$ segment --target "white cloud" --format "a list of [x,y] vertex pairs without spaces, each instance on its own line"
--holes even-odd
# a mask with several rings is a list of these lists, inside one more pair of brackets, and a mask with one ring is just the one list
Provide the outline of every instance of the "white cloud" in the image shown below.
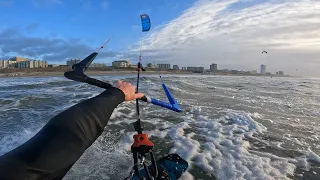
[[[178,17],[167,24],[160,29],[152,32],[141,40],[138,44],[145,50],[152,61],[165,61],[181,65],[200,65],[208,68],[211,63],[216,62],[221,68],[254,69],[258,69],[261,63],[266,63],[268,69],[272,72],[280,70],[284,70],[290,73],[298,73],[294,70],[299,68],[298,72],[310,75],[320,75],[319,71],[320,67],[320,1],[316,0],[296,0],[270,1],[262,3],[249,1],[231,0],[206,0],[196,2],[193,6],[185,11]],[[261,54],[262,49],[269,51],[268,55],[264,61]],[[239,3],[247,4],[247,7],[239,6]],[[134,51],[138,49],[131,49]]]

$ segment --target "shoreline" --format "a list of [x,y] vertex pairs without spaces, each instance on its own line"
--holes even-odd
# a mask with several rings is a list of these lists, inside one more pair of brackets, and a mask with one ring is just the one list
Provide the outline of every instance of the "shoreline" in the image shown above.
[[[3,78],[9,78],[30,77],[64,77],[64,71],[43,71],[39,72],[16,72],[4,73],[0,73],[0,79]],[[161,74],[168,74],[189,75],[201,75],[222,76],[244,76],[242,77],[252,76],[270,78],[270,76],[261,75],[257,74],[247,75],[249,74],[225,74],[227,73],[220,74],[202,73],[182,72],[172,71],[174,72],[166,71],[160,71]],[[92,71],[88,70],[90,71],[86,71],[86,74],[90,76],[109,75],[109,76],[124,75],[136,75],[137,71],[98,71]],[[158,74],[158,71],[144,71],[143,74],[156,75]],[[290,76],[286,75],[284,76],[272,76],[275,77],[293,77],[294,79],[294,76]]]
[[[29,73],[21,72],[17,72],[13,73],[0,73],[0,78],[10,78],[29,77],[64,77],[64,72],[33,72]],[[136,75],[137,71],[86,71],[86,74],[90,76],[105,75],[115,76],[118,75]],[[177,73],[179,72],[173,72],[161,71],[161,74],[194,74],[192,73],[187,72],[183,72]],[[156,71],[146,71],[142,73],[144,74],[148,74],[152,75],[157,74],[159,73]]]

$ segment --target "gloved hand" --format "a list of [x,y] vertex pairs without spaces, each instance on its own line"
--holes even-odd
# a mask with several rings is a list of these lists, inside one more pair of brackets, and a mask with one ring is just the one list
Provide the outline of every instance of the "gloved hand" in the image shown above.
[[142,93],[136,93],[136,86],[135,86],[130,83],[122,81],[118,81],[115,85],[114,87],[118,88],[123,91],[123,92],[125,95],[125,101],[129,101],[142,98],[145,95]]

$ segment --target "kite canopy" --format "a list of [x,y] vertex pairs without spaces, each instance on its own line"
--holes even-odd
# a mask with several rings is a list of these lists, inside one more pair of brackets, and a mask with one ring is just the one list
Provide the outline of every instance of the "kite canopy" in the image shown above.
[[151,26],[151,22],[149,16],[146,14],[142,14],[141,16],[140,14],[142,27],[142,32],[145,32],[150,30]]
[[262,51],[262,55],[264,53],[269,53],[266,51]]

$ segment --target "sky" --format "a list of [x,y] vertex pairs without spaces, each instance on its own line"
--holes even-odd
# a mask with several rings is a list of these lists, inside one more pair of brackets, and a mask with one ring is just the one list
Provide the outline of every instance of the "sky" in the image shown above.
[[[218,63],[218,69],[258,70],[261,64],[267,64],[267,71],[272,73],[282,70],[287,74],[305,76],[320,77],[320,0],[314,0],[167,0],[155,1],[137,0],[133,1],[123,0],[70,0],[66,1],[58,0],[0,0],[0,59],[6,59],[13,56],[21,56],[36,59],[46,60],[51,64],[64,64],[70,58],[83,58],[99,48],[107,39],[112,38],[99,55],[96,62],[109,64],[113,61],[119,59],[129,59],[133,62],[137,62],[140,49],[142,49],[144,62],[177,64],[181,66],[202,66],[209,70],[209,64]],[[146,14],[150,16],[152,24],[152,29],[148,32],[141,32],[140,14]],[[261,54],[265,50],[269,54]]]

